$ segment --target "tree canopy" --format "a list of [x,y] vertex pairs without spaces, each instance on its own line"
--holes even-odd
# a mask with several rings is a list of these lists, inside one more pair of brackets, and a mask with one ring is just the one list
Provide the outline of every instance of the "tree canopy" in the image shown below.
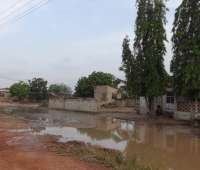
[[21,81],[17,83],[16,83],[11,86],[9,90],[12,97],[16,97],[19,99],[17,100],[22,100],[26,98],[28,98],[30,91],[30,87],[28,83]]
[[64,84],[53,84],[51,85],[50,85],[48,90],[51,94],[52,93],[59,95],[63,95],[70,96],[72,95],[72,91],[71,88]]
[[183,0],[180,6],[176,9],[175,20],[173,26],[173,36],[172,40],[173,44],[173,54],[174,52],[173,59],[171,65],[171,70],[173,74],[173,80],[176,93],[179,95],[195,98],[200,98],[200,0]]
[[34,78],[31,80],[29,80],[30,92],[30,99],[37,101],[47,100],[46,99],[48,98],[48,94],[47,85],[48,82],[41,78]]
[[153,98],[159,96],[163,95],[165,91],[165,85],[167,74],[164,65],[164,56],[166,52],[165,42],[167,41],[165,28],[164,27],[166,23],[166,13],[167,9],[164,0],[137,0],[137,16],[135,26],[135,35],[133,53],[133,57],[129,48],[129,39],[125,38],[123,43],[122,64],[121,70],[125,71],[127,82],[127,88],[130,93],[135,96],[144,96],[151,106]]
[[94,90],[95,86],[102,85],[108,85],[114,87],[116,87],[116,80],[115,76],[109,73],[99,72],[94,72],[87,77],[83,77],[79,79],[75,88],[75,95],[79,97],[94,97]]
[[136,25],[135,36],[136,34],[134,45],[134,53],[136,61],[135,67],[137,68],[137,75],[138,93],[140,96],[151,97],[159,96],[164,93],[165,83],[165,79],[167,74],[164,65],[164,56],[166,52],[165,41],[167,41],[166,34],[164,26],[166,23],[166,19],[165,15],[167,10],[163,0],[138,0],[137,4],[138,6],[138,16],[136,20]]
[[128,36],[126,36],[123,41],[122,48],[122,64],[120,68],[120,70],[124,72],[126,77],[125,86],[126,92],[129,97],[131,97],[135,96],[135,91],[136,93],[135,86],[135,79],[134,81],[135,75],[135,61],[134,57],[130,48],[130,40]]

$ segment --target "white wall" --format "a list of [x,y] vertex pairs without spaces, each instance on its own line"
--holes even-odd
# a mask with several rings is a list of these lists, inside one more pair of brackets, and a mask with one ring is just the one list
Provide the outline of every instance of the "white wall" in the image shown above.
[[189,121],[193,119],[194,115],[194,113],[190,112],[184,112],[176,111],[174,117],[176,120],[182,120]]
[[97,112],[98,110],[98,104],[95,99],[66,99],[65,102],[65,110],[81,111],[90,112]]
[[147,103],[145,99],[145,97],[140,97],[140,110],[139,108],[140,114],[147,114],[148,110],[148,106]]
[[91,98],[77,98],[67,99],[60,97],[49,98],[49,108],[54,109],[59,109],[75,111],[92,112],[98,112],[99,107],[98,104],[95,99]]
[[[139,106],[140,110],[139,108],[140,114],[147,114],[149,111],[148,103],[146,101],[145,97],[140,97],[139,105],[141,106]],[[153,108],[155,112],[157,110],[157,106],[160,105],[163,109],[163,97],[162,96],[160,97],[155,97],[154,99]]]

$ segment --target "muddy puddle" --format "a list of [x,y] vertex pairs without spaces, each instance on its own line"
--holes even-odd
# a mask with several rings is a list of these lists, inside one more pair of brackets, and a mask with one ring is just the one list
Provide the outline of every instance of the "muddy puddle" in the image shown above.
[[[55,111],[52,110],[48,111],[23,111],[10,109],[7,114],[18,120],[22,120],[26,122],[26,127],[16,128],[8,128],[7,131],[18,133],[24,133],[36,136],[51,136],[55,137],[57,141],[63,143],[71,141],[77,141],[89,143],[93,145],[97,145],[102,147],[121,151],[126,158],[134,158],[141,164],[158,168],[161,170],[200,170],[200,129],[197,129],[185,126],[156,125],[151,123],[139,122],[123,120],[115,117],[114,115],[107,115],[106,117],[100,114],[96,115],[91,114]],[[23,138],[29,142],[38,143],[37,138],[33,141],[29,141],[28,135]],[[13,141],[8,141],[12,144]]]

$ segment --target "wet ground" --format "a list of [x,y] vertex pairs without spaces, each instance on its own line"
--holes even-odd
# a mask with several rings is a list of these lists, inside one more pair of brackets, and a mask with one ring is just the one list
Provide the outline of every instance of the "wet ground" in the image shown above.
[[47,143],[57,139],[56,137],[35,135],[36,132],[35,127],[37,123],[40,124],[39,122],[30,119],[26,120],[22,117],[18,118],[16,115],[8,116],[0,113],[0,170],[107,170],[109,169],[99,165],[85,162],[78,159],[74,157],[64,156],[60,156],[54,152],[50,152],[47,147]]
[[84,142],[110,149],[120,150],[126,158],[135,158],[141,165],[148,165],[165,170],[200,170],[200,129],[196,129],[188,126],[184,126],[171,123],[164,123],[157,121],[133,121],[125,119],[128,116],[121,116],[120,117],[114,114],[101,114],[95,115],[91,114],[55,111],[35,110],[24,110],[10,108],[3,111],[7,113],[0,114],[0,170],[50,170],[76,170],[93,169],[98,170],[107,168],[82,162],[74,158],[64,157],[59,156],[54,153],[48,152],[46,148],[48,141],[53,140],[63,143],[74,141]]

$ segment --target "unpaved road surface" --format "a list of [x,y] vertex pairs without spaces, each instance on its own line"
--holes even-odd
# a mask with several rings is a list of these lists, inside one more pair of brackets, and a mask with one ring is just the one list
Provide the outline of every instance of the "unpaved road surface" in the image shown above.
[[66,156],[60,156],[53,152],[49,152],[46,146],[44,141],[33,135],[25,131],[27,130],[21,131],[17,129],[26,129],[26,123],[11,117],[0,114],[0,170],[108,170],[104,167],[99,165],[91,164],[84,162],[72,157]]

